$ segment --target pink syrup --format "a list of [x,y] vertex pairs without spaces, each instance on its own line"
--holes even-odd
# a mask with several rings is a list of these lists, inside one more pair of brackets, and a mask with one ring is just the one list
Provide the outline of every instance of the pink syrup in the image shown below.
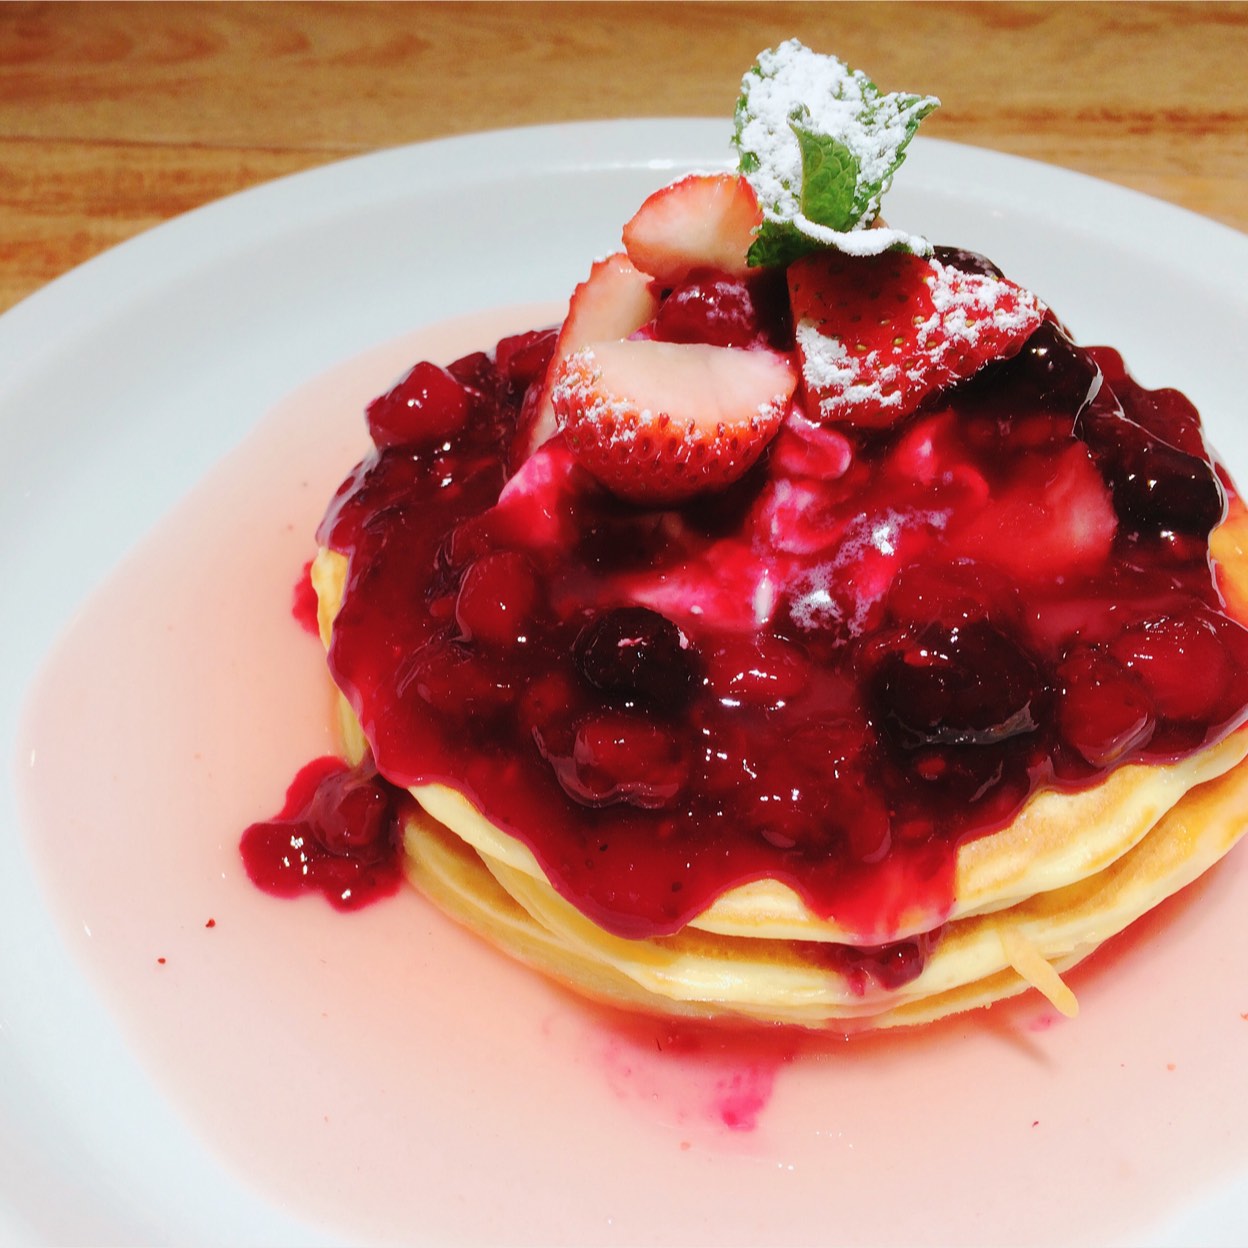
[[1248,858],[1240,851],[1071,977],[1083,1013],[1069,1023],[1032,998],[906,1034],[836,1038],[679,1027],[588,1007],[467,936],[410,890],[346,915],[316,895],[283,901],[254,888],[244,872],[237,841],[245,826],[280,809],[288,782],[308,760],[333,751],[332,698],[319,645],[291,616],[291,597],[327,499],[366,445],[362,408],[414,358],[450,359],[512,331],[555,319],[559,309],[528,307],[457,321],[380,348],[318,379],[275,409],[116,572],[55,648],[27,706],[21,756],[39,760],[22,779],[27,838],[66,938],[159,1086],[230,1168],[294,1214],[357,1241],[650,1243],[887,1242],[1035,1243],[1131,1236],[1248,1166],[1248,1124],[1234,1090],[1248,1038]]

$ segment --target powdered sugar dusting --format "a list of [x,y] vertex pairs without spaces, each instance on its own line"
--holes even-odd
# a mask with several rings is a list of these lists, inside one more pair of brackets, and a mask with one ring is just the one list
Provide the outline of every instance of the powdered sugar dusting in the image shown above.
[[[922,237],[888,227],[868,228],[857,227],[849,231],[837,231],[813,221],[798,210],[792,218],[792,223],[800,232],[816,242],[853,256],[872,256],[897,247],[920,254],[930,251],[930,244]],[[770,219],[777,220],[784,219],[773,212]]]
[[567,446],[585,468],[616,493],[637,501],[660,502],[687,498],[704,489],[722,487],[747,472],[779,429],[798,379],[789,355],[772,351],[644,339],[620,339],[595,343],[577,350],[555,364],[551,393],[553,410]]
[[1042,314],[1041,305],[1034,295],[1023,288],[1016,287],[1017,297],[1011,300],[1000,300],[1001,280],[992,276],[964,273],[934,260],[929,261],[932,272],[930,290],[936,316],[924,326],[922,333],[929,337],[937,332],[947,341],[960,340],[973,347],[978,344],[986,328],[991,326],[1010,335],[1034,328]]
[[587,346],[569,356],[552,389],[552,399],[560,429],[566,428],[568,411],[577,410],[582,419],[592,423],[602,440],[617,446],[627,446],[634,441],[639,430],[653,423],[654,415],[648,408],[639,408],[628,398],[614,395],[601,383],[601,372],[594,350]]
[[790,614],[797,627],[810,631],[840,631],[848,638],[858,637],[866,631],[872,613],[891,585],[909,536],[944,529],[948,514],[939,510],[923,510],[910,513],[888,510],[863,515],[849,526],[829,559],[816,564],[798,576],[790,588]]
[[[898,245],[925,255],[931,246],[922,238],[892,229],[869,230],[891,181],[899,151],[907,144],[916,118],[939,102],[933,97],[881,95],[867,76],[835,58],[815,53],[794,39],[760,54],[756,67],[744,76],[737,140],[740,149],[758,161],[755,169],[743,167],[768,221],[790,223],[816,242],[856,255],[875,254]],[[812,221],[803,213],[801,195],[803,173],[801,148],[791,125],[794,119],[813,131],[834,137],[846,146],[858,162],[857,193],[865,197],[859,220],[846,232]]]
[[895,364],[867,359],[867,364],[876,366],[866,373],[839,338],[824,333],[816,322],[804,317],[794,329],[802,363],[803,379],[809,392],[820,394],[819,407],[822,415],[834,415],[845,403],[857,407],[868,404],[883,408],[900,406],[902,394],[894,385],[902,370]]
[[817,397],[819,412],[825,420],[868,408],[900,415],[933,390],[971,375],[987,360],[1014,348],[1042,322],[1045,306],[1030,291],[992,276],[964,272],[932,258],[922,262],[928,269],[924,279],[931,311],[905,327],[905,336],[882,347],[849,345],[833,325],[803,315],[794,330],[807,394]]

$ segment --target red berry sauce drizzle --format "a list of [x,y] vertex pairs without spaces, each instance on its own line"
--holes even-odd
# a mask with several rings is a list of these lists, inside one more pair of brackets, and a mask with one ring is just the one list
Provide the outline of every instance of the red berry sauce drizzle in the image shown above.
[[353,769],[337,757],[325,756],[304,765],[290,785],[283,808],[273,819],[251,825],[244,833],[240,847],[252,882],[274,895],[292,897],[310,890],[321,891],[336,908],[349,911],[396,892],[402,879],[399,849],[402,812],[411,797],[378,777],[370,761]]
[[314,636],[319,636],[317,596],[310,577],[312,561],[307,561],[293,589],[291,608],[292,616],[304,631]]
[[[360,716],[380,772],[395,786],[443,782],[465,793],[489,819],[530,846],[555,888],[604,929],[630,938],[671,934],[733,886],[774,876],[879,950],[824,953],[847,976],[896,986],[921,970],[927,945],[905,937],[949,912],[957,845],[1005,826],[1037,787],[1090,787],[1127,760],[1170,761],[1210,744],[1240,724],[1248,704],[1248,632],[1227,614],[1211,573],[1207,539],[1228,504],[1193,407],[1179,392],[1139,388],[1112,350],[1079,348],[1049,320],[1014,359],[996,362],[884,433],[822,428],[792,416],[761,462],[733,488],[673,510],[647,510],[615,499],[578,466],[558,436],[523,465],[512,463],[554,342],[553,331],[519,335],[441,369],[421,363],[367,413],[379,447],[343,483],[320,529],[320,541],[349,557],[348,583],[328,659],[334,678]],[[744,346],[793,342],[770,280],[693,273],[642,334]],[[940,259],[979,272],[991,266],[973,254],[939,248]],[[247,852],[253,876],[262,877],[264,853]]]

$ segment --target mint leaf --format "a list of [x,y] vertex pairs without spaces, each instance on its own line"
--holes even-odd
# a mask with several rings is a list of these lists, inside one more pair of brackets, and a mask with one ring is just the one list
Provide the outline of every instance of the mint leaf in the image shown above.
[[[800,111],[789,123],[799,147],[801,166],[799,206],[802,214],[836,231],[850,231],[858,218],[852,211],[859,177],[859,162],[851,150],[837,139],[816,132],[798,120]],[[756,238],[747,256],[749,263],[756,267],[782,267],[821,245],[790,221],[768,220]]]
[[795,118],[790,121],[790,127],[798,141],[801,159],[800,207],[803,215],[834,230],[843,231],[851,229],[864,214],[859,207],[860,163],[849,147],[833,136],[821,134]]
[[790,222],[765,222],[747,252],[747,262],[751,267],[772,268],[783,268],[810,251],[817,250],[820,245],[802,232]]
[[740,170],[753,185],[765,218],[749,257],[752,264],[782,264],[809,250],[829,246],[863,255],[894,247],[923,252],[931,250],[925,240],[892,230],[868,231],[880,211],[880,203],[921,120],[939,104],[935,98],[901,93],[883,94],[867,76],[833,57],[816,54],[794,39],[764,53],[744,77],[736,111],[734,141],[740,155]]
[[[858,163],[852,152],[836,140],[816,134],[795,121],[790,124],[798,142],[801,159],[800,204],[802,213],[840,229],[850,229],[853,220],[849,211],[858,174]],[[747,256],[748,262],[754,267],[783,267],[820,245],[799,229],[792,221],[767,220],[753,242]]]

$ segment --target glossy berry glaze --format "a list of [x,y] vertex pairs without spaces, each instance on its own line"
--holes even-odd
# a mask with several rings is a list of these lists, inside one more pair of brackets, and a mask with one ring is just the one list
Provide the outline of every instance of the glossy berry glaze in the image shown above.
[[369,763],[353,769],[336,757],[326,756],[304,765],[288,788],[284,806],[272,820],[252,824],[245,832],[240,845],[253,882],[277,896],[294,896],[309,890],[320,891],[338,909],[351,910],[396,892],[402,877],[398,852],[403,806],[412,799],[379,778]]
[[[1222,737],[1243,720],[1248,702],[1248,633],[1222,610],[1206,540],[1228,505],[1193,408],[1180,393],[1140,389],[1111,350],[1079,348],[1050,320],[1012,361],[998,361],[883,434],[816,427],[795,410],[759,465],[728,491],[668,511],[623,504],[583,472],[557,436],[523,464],[512,463],[553,345],[553,332],[520,335],[442,369],[423,364],[368,409],[378,448],[342,485],[320,529],[320,542],[349,557],[348,581],[329,656],[333,677],[359,715],[380,771],[395,785],[445,783],[465,793],[493,822],[531,847],[553,885],[601,927],[632,938],[672,933],[732,886],[767,876],[790,883],[813,907],[877,946],[935,925],[949,910],[957,845],[1003,827],[1037,787],[1082,788],[1127,760],[1172,760]],[[772,285],[694,273],[642,334],[726,345],[792,345],[792,332]],[[921,966],[924,950],[910,941],[853,972],[905,981]],[[981,257],[944,250],[945,261],[982,269]]]

